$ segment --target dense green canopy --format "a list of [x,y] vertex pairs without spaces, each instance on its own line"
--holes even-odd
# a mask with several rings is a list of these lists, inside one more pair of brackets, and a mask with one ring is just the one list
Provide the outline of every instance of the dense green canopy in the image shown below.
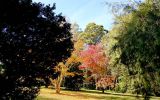
[[156,95],[160,95],[160,10],[158,6],[157,8],[157,3],[153,3],[156,1],[154,0],[146,0],[146,2],[141,4],[135,9],[131,12],[128,13],[124,15],[119,16],[116,23],[117,23],[113,29],[109,34],[110,34],[110,45],[112,53],[111,54],[112,60],[110,61],[113,61],[114,65],[120,66],[124,66],[127,68],[129,75],[134,81],[133,81],[136,93],[142,93],[145,97],[146,95],[150,95],[153,93]]
[[84,31],[84,33],[83,31],[80,35],[80,37],[85,43],[90,44],[96,44],[100,42],[102,37],[109,31],[105,30],[103,26],[102,25],[98,25],[94,23],[89,23],[86,27]]
[[6,99],[5,100],[9,99],[18,100],[29,100],[33,99],[36,95],[39,89],[40,83],[39,81],[44,78],[48,77],[53,74],[52,67],[56,65],[59,62],[64,60],[70,56],[72,45],[70,30],[70,24],[66,22],[66,19],[60,14],[56,15],[54,11],[56,5],[50,6],[49,5],[45,6],[40,3],[32,3],[32,0],[1,0],[0,3],[0,61],[4,66],[4,71],[3,75],[0,75],[0,83],[1,81],[0,90],[0,100]]

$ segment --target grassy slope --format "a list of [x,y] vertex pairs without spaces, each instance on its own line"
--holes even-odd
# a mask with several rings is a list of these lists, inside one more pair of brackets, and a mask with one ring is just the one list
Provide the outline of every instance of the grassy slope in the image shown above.
[[[109,93],[103,94],[99,92],[95,91],[85,91],[87,90],[79,91],[69,91],[63,90],[62,89],[61,94],[57,94],[56,95],[55,90],[51,89],[42,88],[40,93],[36,100],[144,100],[140,97],[138,98],[132,95],[127,95],[117,94],[113,94]],[[160,100],[160,98],[156,97],[152,97],[151,100]]]

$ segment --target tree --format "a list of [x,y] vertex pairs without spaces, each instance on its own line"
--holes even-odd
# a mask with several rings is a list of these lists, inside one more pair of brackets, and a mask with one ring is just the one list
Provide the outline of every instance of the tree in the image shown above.
[[104,90],[107,88],[114,88],[115,86],[116,81],[116,77],[115,76],[107,75],[104,77],[99,79],[97,83],[96,84],[96,89],[100,88],[104,94]]
[[83,64],[79,67],[83,67],[86,68],[92,72],[94,74],[100,75],[104,75],[106,74],[107,66],[109,60],[106,56],[103,50],[103,48],[101,44],[96,44],[98,45],[88,45],[88,47],[82,51],[81,51],[80,55],[82,63]]
[[83,75],[83,71],[79,69],[79,65],[82,63],[78,62],[75,62],[77,63],[72,63],[69,67],[69,71],[68,69],[69,72],[74,74],[74,76],[69,76],[65,77],[64,83],[64,87],[67,89],[76,91],[80,90],[80,89],[83,85],[83,79],[84,79]]
[[74,42],[78,41],[80,33],[82,32],[81,29],[80,29],[78,24],[77,23],[73,23],[72,25],[71,23],[71,32],[73,35],[73,40]]
[[50,79],[51,83],[55,86],[56,93],[60,93],[61,88],[60,90],[60,88],[63,80],[66,76],[73,76],[74,74],[70,72],[68,72],[68,67],[62,62],[60,62],[54,69],[55,71],[58,75],[59,76],[54,79],[53,80],[51,76]]
[[81,33],[79,37],[87,44],[96,44],[100,42],[102,37],[104,37],[102,36],[108,32],[108,31],[104,29],[105,28],[101,25],[98,25],[94,23],[89,23],[86,27],[84,31],[84,32]]
[[40,3],[32,3],[32,0],[1,0],[0,3],[0,58],[0,62],[2,62],[5,67],[3,75],[0,75],[0,80],[2,85],[0,87],[0,99],[4,100],[8,99],[19,100],[30,100],[34,98],[37,94],[39,90],[40,84],[39,80],[46,78],[53,77],[53,67],[59,62],[63,61],[69,57],[73,47],[71,39],[70,28],[70,24],[66,22],[66,19],[60,14],[56,15],[54,11],[55,7],[55,3],[53,6],[47,5],[46,6]]
[[71,55],[67,60],[65,64],[67,67],[68,65],[68,72],[72,73],[75,75],[73,76],[67,76],[63,79],[65,79],[64,82],[64,87],[66,87],[66,89],[73,90],[79,90],[82,86],[84,77],[83,76],[83,72],[79,67],[80,64],[81,66],[81,60],[79,56],[80,51],[82,51],[84,42],[82,40],[78,39],[78,40],[74,42],[74,50]]
[[[51,83],[55,86],[56,92],[56,93],[60,93],[60,88],[63,82],[64,84],[64,85],[67,89],[74,90],[80,90],[78,89],[82,86],[79,85],[79,83],[83,83],[83,78],[81,69],[80,71],[78,66],[80,65],[80,58],[78,56],[79,53],[83,47],[83,42],[80,40],[77,41],[75,41],[74,44],[74,50],[71,54],[71,55],[68,59],[63,62],[59,63],[58,66],[57,66],[53,69],[55,70],[54,73],[55,71],[57,76],[56,78],[54,77],[52,78],[51,76],[50,79]],[[69,80],[69,84],[68,82]]]
[[[84,74],[85,74],[84,76],[86,79],[85,83],[87,87],[91,85],[92,84],[86,83],[88,79],[90,79],[94,78],[95,82],[95,84],[98,80],[98,78],[99,78],[106,75],[107,71],[107,61],[108,59],[103,51],[102,45],[100,44],[96,44],[98,45],[88,45],[85,49],[80,52],[79,56],[81,60],[81,64],[82,63],[79,67],[80,69],[84,70]],[[93,81],[92,83],[94,83]],[[92,86],[94,86],[93,84]]]
[[[126,67],[130,75],[134,81],[135,92],[137,93],[141,93],[145,97],[154,93],[155,95],[159,95],[160,93],[160,87],[159,89],[160,83],[159,73],[160,71],[159,67],[160,65],[159,63],[160,57],[159,49],[160,45],[159,29],[160,12],[159,8],[155,6],[157,5],[155,0],[145,0],[147,1],[139,5],[136,9],[129,13],[119,17],[117,21],[118,23],[114,29],[110,34],[110,35],[115,42],[112,44],[114,44],[111,50],[116,52],[112,52],[112,56],[117,55],[115,59],[114,58],[115,63],[113,63],[117,66],[122,65]],[[116,34],[113,33],[116,32]],[[119,55],[116,54],[118,53]]]

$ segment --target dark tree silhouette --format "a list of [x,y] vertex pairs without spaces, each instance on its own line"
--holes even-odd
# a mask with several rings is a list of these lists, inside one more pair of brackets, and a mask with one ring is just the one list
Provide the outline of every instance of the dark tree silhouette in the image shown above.
[[3,73],[0,74],[0,83],[1,81],[0,90],[0,100],[6,99],[5,100],[9,99],[16,100],[30,100],[34,98],[37,94],[40,86],[41,80],[50,76],[53,75],[52,68],[59,62],[64,60],[69,57],[72,50],[72,44],[70,30],[70,24],[66,22],[66,19],[60,14],[56,15],[53,10],[55,9],[55,4],[52,6],[48,5],[46,6],[41,3],[33,3],[32,0],[0,0],[0,61],[3,65]]
[[75,73],[74,74],[74,76],[69,76],[65,77],[64,83],[64,87],[69,90],[78,91],[79,91],[82,86],[83,86],[83,82],[84,78],[83,75],[83,71],[79,69],[79,65],[82,64],[78,62],[76,63],[72,63],[69,68],[69,72]]

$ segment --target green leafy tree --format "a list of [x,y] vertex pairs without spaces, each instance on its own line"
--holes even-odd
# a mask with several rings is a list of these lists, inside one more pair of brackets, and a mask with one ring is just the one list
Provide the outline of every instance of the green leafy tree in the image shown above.
[[160,73],[160,64],[159,62],[160,58],[160,54],[159,50],[160,46],[160,34],[159,36],[160,28],[160,22],[159,24],[160,16],[160,11],[157,7],[155,3],[157,1],[153,0],[146,0],[145,2],[141,4],[135,9],[131,12],[128,13],[124,15],[119,16],[116,23],[117,23],[113,29],[109,34],[110,34],[111,52],[112,50],[111,57],[112,55],[110,62],[111,60],[113,64],[117,66],[121,66],[121,65],[126,67],[129,74],[129,76],[131,76],[134,81],[133,80],[135,91],[136,93],[140,93],[144,95],[143,96],[147,97],[147,96],[152,94],[153,93],[156,95],[160,95]]
[[1,81],[0,90],[0,100],[32,100],[36,97],[39,90],[41,84],[40,80],[46,79],[51,76],[53,76],[53,67],[51,66],[56,66],[56,64],[66,59],[70,56],[71,51],[73,47],[71,39],[70,24],[66,22],[66,19],[60,14],[56,15],[54,11],[55,5],[51,6],[49,5],[45,5],[41,3],[32,3],[32,0],[1,0],[0,3],[0,58],[0,62],[5,66],[3,75],[0,75],[0,83]]
[[98,25],[94,23],[89,23],[86,27],[84,31],[83,33],[82,31],[80,38],[83,39],[84,42],[88,44],[96,44],[100,42],[102,37],[103,37],[103,35],[107,33],[107,29],[106,31],[102,25]]

